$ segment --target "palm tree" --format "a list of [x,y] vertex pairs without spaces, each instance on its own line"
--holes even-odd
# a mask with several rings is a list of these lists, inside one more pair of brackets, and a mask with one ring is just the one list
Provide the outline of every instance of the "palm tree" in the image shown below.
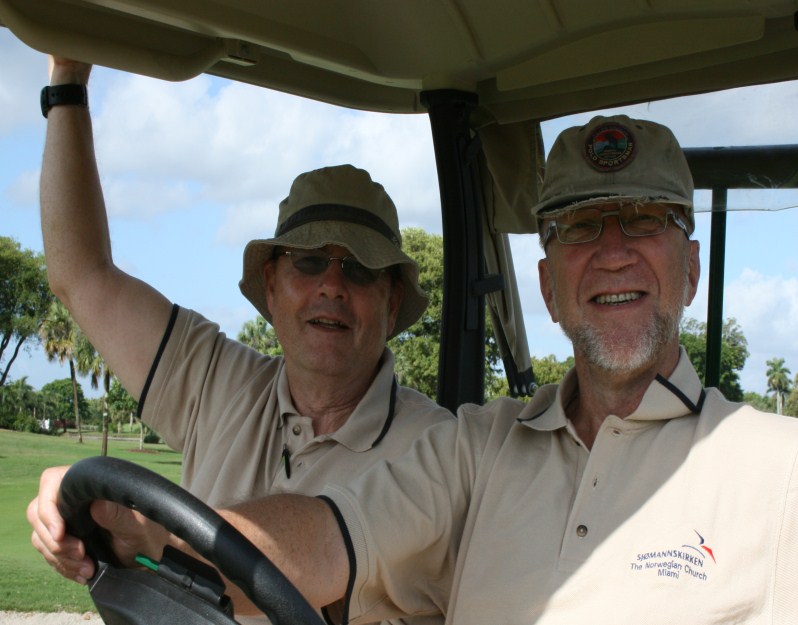
[[97,389],[99,385],[99,379],[103,378],[103,387],[102,436],[101,455],[106,456],[108,443],[108,394],[113,373],[83,332],[78,328],[75,334],[76,342],[75,356],[78,373],[90,376],[91,388]]
[[765,362],[768,367],[767,372],[768,392],[774,392],[776,397],[777,413],[782,415],[784,396],[790,391],[790,370],[784,366],[786,361],[782,358],[774,358]]
[[77,326],[65,306],[60,301],[54,301],[40,328],[40,335],[43,347],[50,361],[57,361],[62,364],[66,361],[69,365],[73,392],[73,404],[76,424],[78,432],[78,442],[83,443],[78,400],[75,360],[75,349],[76,345],[75,336]]
[[25,425],[36,428],[36,393],[31,385],[27,381],[27,375],[19,379],[0,387],[0,424],[5,419],[5,427],[12,426],[16,429],[22,429]]

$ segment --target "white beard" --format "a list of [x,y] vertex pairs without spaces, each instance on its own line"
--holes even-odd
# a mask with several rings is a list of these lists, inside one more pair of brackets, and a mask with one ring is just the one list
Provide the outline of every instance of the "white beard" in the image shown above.
[[622,373],[635,371],[656,360],[658,356],[673,340],[674,336],[678,336],[678,332],[681,316],[681,310],[676,314],[656,314],[650,324],[634,337],[628,335],[620,338],[603,332],[592,326],[584,326],[577,328],[571,328],[561,323],[562,330],[572,342],[575,352],[581,353],[588,362],[609,372]]
[[640,369],[656,360],[666,347],[678,338],[681,319],[690,289],[687,263],[684,264],[682,300],[668,310],[657,312],[649,325],[638,332],[636,336],[631,335],[628,328],[615,328],[610,332],[600,330],[596,327],[585,324],[572,324],[560,317],[560,326],[573,345],[575,353],[581,353],[588,362],[609,372],[626,373]]

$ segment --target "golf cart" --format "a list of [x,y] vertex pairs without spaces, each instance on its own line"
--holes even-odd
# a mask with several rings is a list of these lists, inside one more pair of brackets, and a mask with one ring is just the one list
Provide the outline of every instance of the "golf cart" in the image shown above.
[[[244,0],[207,0],[191,3],[173,0],[0,0],[0,21],[25,43],[37,49],[166,80],[182,80],[205,73],[353,108],[393,113],[429,115],[440,182],[444,247],[444,301],[439,369],[438,402],[453,410],[463,402],[482,403],[486,305],[496,330],[511,393],[523,396],[535,389],[508,235],[536,231],[528,209],[534,202],[544,155],[539,123],[571,113],[798,78],[798,2],[771,0],[626,2],[598,3],[582,0],[434,1],[396,2],[309,0],[261,3]],[[697,187],[713,190],[706,385],[717,385],[720,370],[726,190],[749,186],[794,187],[798,184],[798,146],[687,150]]]

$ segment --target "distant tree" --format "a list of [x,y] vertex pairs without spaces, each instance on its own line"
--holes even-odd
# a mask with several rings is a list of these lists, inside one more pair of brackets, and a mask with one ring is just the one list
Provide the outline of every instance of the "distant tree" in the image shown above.
[[[734,318],[730,318],[724,321],[721,338],[720,382],[719,389],[728,400],[735,401],[743,401],[743,391],[740,384],[739,373],[743,369],[748,356],[747,341],[740,327]],[[685,318],[682,322],[680,332],[680,342],[685,348],[692,363],[702,380],[706,377],[706,324],[690,318]]]
[[108,394],[108,405],[110,414],[113,422],[117,423],[131,419],[137,413],[137,402],[126,390],[115,377],[111,382]]
[[274,328],[259,314],[255,319],[246,321],[243,326],[237,337],[238,341],[254,349],[263,354],[271,356],[279,356],[283,354],[283,350],[277,338]]
[[775,412],[776,408],[774,399],[765,395],[761,395],[755,392],[745,392],[743,398],[743,402],[759,410],[766,412]]
[[[392,339],[388,344],[395,356],[397,377],[400,384],[411,387],[435,400],[437,394],[439,350],[441,331],[443,288],[443,241],[440,235],[430,234],[419,228],[407,228],[402,230],[403,250],[419,264],[419,284],[429,295],[430,303],[423,315],[415,324]],[[489,316],[486,315],[485,393],[487,399],[506,392],[507,384],[503,378],[500,357]]]
[[112,381],[108,396],[109,408],[115,421],[119,423],[124,419],[130,419],[131,426],[135,418],[139,425],[139,449],[142,450],[145,442],[157,442],[161,439],[156,432],[148,427],[138,418],[137,413],[138,403],[116,379]]
[[[50,432],[54,434],[58,434],[58,427],[53,421],[57,419],[56,415],[57,411],[56,406],[57,402],[53,394],[52,389],[48,389],[46,384],[36,395],[36,410],[37,418],[45,421],[50,419]],[[63,422],[62,429],[66,433],[66,422]]]
[[0,388],[5,384],[11,367],[24,344],[32,340],[36,341],[39,327],[48,310],[53,297],[48,287],[44,257],[29,250],[23,250],[15,240],[8,237],[0,237]]
[[574,360],[573,356],[567,357],[565,361],[558,361],[552,353],[551,355],[541,358],[532,357],[531,362],[536,381],[539,387],[545,384],[558,383],[561,381],[565,374],[574,364]]
[[20,431],[40,431],[36,413],[36,392],[31,385],[27,383],[27,376],[26,376],[0,387],[0,427]]
[[796,374],[794,378],[790,393],[785,402],[784,407],[784,414],[791,416],[798,417],[798,374]]
[[81,387],[78,383],[76,392],[71,378],[66,378],[46,383],[40,391],[47,396],[49,405],[48,412],[48,417],[62,422],[65,426],[75,422],[75,414],[84,415],[88,414],[88,406]]
[[440,330],[442,314],[443,270],[443,248],[442,237],[429,234],[419,228],[407,228],[402,231],[404,251],[419,264],[418,280],[421,287],[429,296],[429,305],[417,322],[389,341],[389,346],[394,353],[397,378],[400,384],[414,388],[434,399],[437,393]]
[[77,326],[74,334],[75,344],[75,359],[77,371],[82,375],[89,375],[91,388],[98,389],[100,378],[103,382],[103,391],[101,411],[101,430],[102,434],[101,455],[106,457],[108,446],[108,394],[113,373],[102,357],[95,349],[84,333]]
[[103,411],[103,406],[104,404],[102,395],[99,397],[91,397],[87,398],[88,413],[83,417],[82,422],[85,430],[86,425],[89,424],[96,426],[99,432],[102,425]]
[[767,369],[766,373],[767,379],[768,391],[774,394],[776,402],[776,410],[777,414],[783,414],[783,405],[785,396],[789,393],[791,385],[790,380],[790,371],[785,365],[785,359],[781,358],[774,358],[766,361]]
[[50,361],[57,361],[62,364],[68,362],[70,370],[74,399],[73,398],[74,418],[78,434],[78,443],[83,442],[79,408],[78,403],[78,395],[79,385],[77,380],[75,359],[76,355],[78,328],[65,306],[57,300],[52,303],[48,314],[44,320],[40,329],[40,335],[45,353]]

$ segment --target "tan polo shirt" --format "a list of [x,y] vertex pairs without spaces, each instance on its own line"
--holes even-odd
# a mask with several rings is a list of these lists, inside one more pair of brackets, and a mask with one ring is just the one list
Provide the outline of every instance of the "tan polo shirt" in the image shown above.
[[353,623],[377,620],[396,613],[423,614],[443,611],[449,624],[619,625],[629,623],[699,625],[739,623],[784,625],[798,623],[798,488],[795,466],[798,455],[798,421],[726,401],[716,389],[704,390],[684,350],[672,377],[653,381],[636,412],[625,419],[608,415],[590,452],[580,443],[562,408],[577,390],[573,371],[560,386],[543,386],[528,405],[504,398],[484,407],[462,406],[457,422],[435,425],[401,460],[374,468],[348,487],[328,486],[324,493],[341,512],[356,565],[348,608]]
[[[283,358],[270,358],[225,337],[218,327],[197,313],[176,307],[139,408],[143,420],[160,434],[171,448],[183,451],[182,486],[210,505],[218,508],[270,494],[286,492],[316,495],[329,482],[345,483],[379,461],[399,457],[427,427],[444,420],[453,421],[455,416],[422,394],[395,384],[393,354],[386,348],[376,378],[346,423],[336,433],[314,437],[311,418],[298,414],[291,399]],[[443,621],[439,618],[413,620],[413,625],[436,625]],[[265,622],[265,618],[237,617],[243,623]]]
[[379,460],[399,456],[420,433],[430,425],[443,420],[455,420],[452,414],[416,391],[397,386],[393,410],[391,404],[394,377],[392,353],[386,349],[376,379],[345,424],[332,435],[314,436],[310,418],[298,414],[291,399],[282,358],[270,358],[225,337],[218,327],[195,312],[180,308],[164,341],[162,354],[153,366],[152,378],[140,406],[142,419],[162,436],[169,446],[183,452],[183,486],[211,506],[222,507],[271,493],[292,492],[316,495],[328,481],[345,482]]

